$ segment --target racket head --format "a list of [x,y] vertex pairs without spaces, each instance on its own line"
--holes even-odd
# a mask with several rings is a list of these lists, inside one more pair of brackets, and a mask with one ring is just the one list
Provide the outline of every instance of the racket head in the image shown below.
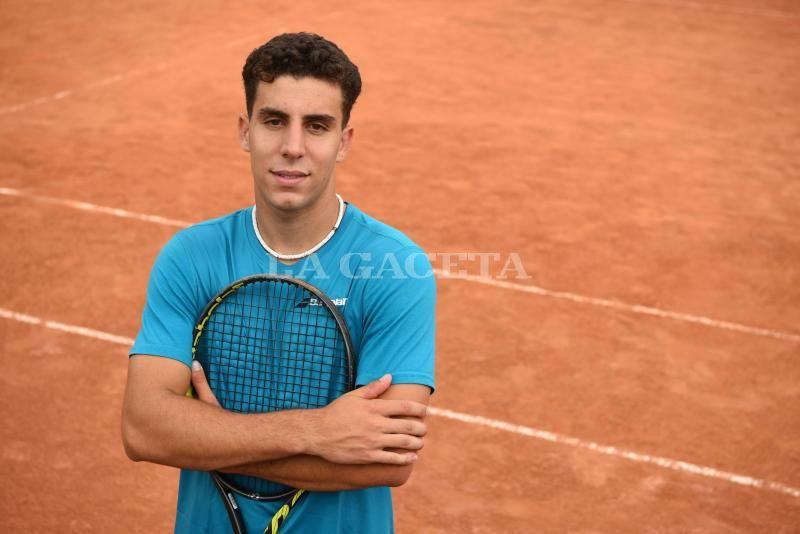
[[[247,277],[232,283],[212,299],[203,311],[196,325],[193,343],[193,356],[203,367],[210,387],[223,409],[241,413],[266,413],[283,410],[320,408],[325,406],[354,387],[354,357],[352,344],[344,319],[332,301],[317,288],[305,281],[286,276],[265,274]],[[234,474],[219,474],[220,480],[228,489],[257,500],[278,499],[290,494],[294,488],[262,479]]]

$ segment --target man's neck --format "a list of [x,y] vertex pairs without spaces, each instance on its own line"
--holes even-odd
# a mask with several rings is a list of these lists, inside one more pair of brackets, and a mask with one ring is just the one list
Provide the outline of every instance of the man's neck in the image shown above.
[[259,233],[264,241],[276,252],[287,255],[302,253],[310,249],[327,236],[336,222],[339,214],[339,205],[338,198],[332,194],[305,209],[295,210],[281,210],[260,199],[256,198],[256,219]]

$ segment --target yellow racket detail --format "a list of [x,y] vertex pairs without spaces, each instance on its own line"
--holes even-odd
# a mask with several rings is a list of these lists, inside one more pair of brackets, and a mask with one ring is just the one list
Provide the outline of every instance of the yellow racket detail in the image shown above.
[[[209,307],[203,319],[196,325],[192,348],[192,358],[195,359],[198,341],[203,332],[203,329],[214,311],[221,302],[232,293],[244,285],[243,283],[238,283],[233,285],[223,294],[216,297],[213,305]],[[195,398],[194,390],[191,381],[185,395],[186,397]]]
[[298,489],[287,502],[283,504],[273,516],[271,521],[265,530],[263,534],[279,534],[279,528],[292,509],[306,492],[304,489]]

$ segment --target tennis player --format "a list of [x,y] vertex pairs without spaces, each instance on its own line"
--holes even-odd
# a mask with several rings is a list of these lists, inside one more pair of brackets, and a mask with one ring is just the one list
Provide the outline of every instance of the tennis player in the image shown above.
[[[278,35],[248,55],[243,71],[247,111],[238,118],[240,146],[249,154],[254,184],[255,205],[179,232],[162,249],[152,269],[140,331],[132,347],[122,419],[123,440],[128,457],[181,468],[175,532],[230,532],[230,524],[207,470],[247,474],[310,490],[307,498],[291,513],[281,530],[293,533],[393,533],[393,519],[390,486],[399,486],[408,479],[424,441],[426,407],[433,388],[435,283],[429,261],[421,249],[403,234],[371,217],[336,194],[335,165],[346,158],[355,132],[348,118],[362,86],[359,71],[338,46],[312,33]],[[191,371],[192,329],[206,303],[221,289],[239,278],[258,273],[284,274],[307,280],[327,294],[344,315],[357,354],[357,389],[322,409],[285,411],[266,414],[236,414],[218,407],[207,387],[201,370]],[[245,523],[261,532],[281,502],[259,502],[239,498]],[[184,396],[192,379],[201,400]]]

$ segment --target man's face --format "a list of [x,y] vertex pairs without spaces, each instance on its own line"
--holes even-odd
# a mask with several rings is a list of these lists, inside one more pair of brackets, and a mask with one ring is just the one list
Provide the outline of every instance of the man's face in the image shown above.
[[258,86],[251,117],[240,116],[239,123],[240,144],[249,153],[257,198],[280,210],[301,210],[312,206],[321,199],[334,194],[334,175],[336,163],[343,160],[349,148],[353,132],[351,126],[342,130],[342,93],[338,86],[316,78],[306,77],[298,79],[287,75],[276,78],[272,83],[261,82]]

